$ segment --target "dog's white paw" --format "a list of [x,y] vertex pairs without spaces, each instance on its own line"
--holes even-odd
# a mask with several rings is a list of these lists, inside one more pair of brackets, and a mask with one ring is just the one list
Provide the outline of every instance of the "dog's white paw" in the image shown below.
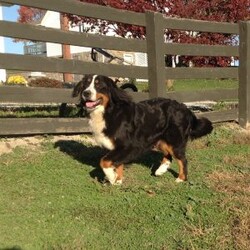
[[175,182],[180,183],[185,181],[183,180],[178,177],[175,181]]
[[122,179],[119,179],[118,181],[117,179],[113,185],[119,186],[122,185]]
[[166,162],[166,163],[161,164],[157,170],[156,170],[155,174],[156,176],[160,176],[167,172],[170,167],[170,162]]
[[114,185],[116,181],[117,177],[117,175],[113,168],[103,168],[103,170],[105,174],[106,178],[110,183],[112,185]]

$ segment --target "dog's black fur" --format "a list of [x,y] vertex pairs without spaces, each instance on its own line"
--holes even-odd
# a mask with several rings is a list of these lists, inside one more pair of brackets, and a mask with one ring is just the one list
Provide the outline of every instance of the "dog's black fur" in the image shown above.
[[[113,81],[113,80],[105,76],[100,76],[86,75],[77,85],[72,93],[74,97],[80,95],[83,105],[87,105],[87,108],[90,118],[93,119],[93,114],[99,112],[103,120],[104,125],[100,132],[111,141],[110,152],[102,159],[106,162],[111,162],[112,166],[115,167],[132,161],[142,154],[155,148],[163,152],[165,159],[172,160],[172,157],[176,158],[180,168],[179,177],[182,181],[187,179],[187,162],[185,152],[188,139],[195,139],[210,133],[213,128],[211,122],[205,118],[197,119],[195,115],[183,104],[176,102],[178,101],[162,98],[157,98],[136,103],[132,101],[127,92],[118,88]],[[94,97],[90,97],[90,91],[96,92]],[[86,103],[90,101],[93,104]]]

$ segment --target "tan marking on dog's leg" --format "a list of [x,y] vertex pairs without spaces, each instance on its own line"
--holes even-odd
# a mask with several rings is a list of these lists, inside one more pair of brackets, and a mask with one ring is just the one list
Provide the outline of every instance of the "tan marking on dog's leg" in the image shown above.
[[177,161],[179,168],[179,175],[177,179],[176,178],[176,182],[182,182],[187,180],[187,170],[182,161],[182,160],[177,159]]
[[116,180],[114,184],[117,185],[121,185],[123,180],[123,169],[124,165],[122,164],[116,167],[116,173],[117,175]]
[[166,157],[169,153],[171,156],[175,156],[174,155],[172,146],[168,144],[164,141],[160,140],[160,142],[159,140],[156,146],[157,149],[163,152],[163,153]]

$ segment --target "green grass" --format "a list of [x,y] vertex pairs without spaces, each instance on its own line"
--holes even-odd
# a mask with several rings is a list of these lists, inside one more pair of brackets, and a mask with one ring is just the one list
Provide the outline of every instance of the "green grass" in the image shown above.
[[238,81],[236,80],[231,79],[219,80],[214,79],[208,80],[210,79],[200,80],[194,80],[190,79],[192,80],[176,80],[174,83],[174,90],[177,91],[191,91],[200,90],[219,89],[238,88]]
[[[181,80],[174,80],[174,82],[173,89],[170,91],[193,91],[202,90],[219,89],[238,88],[238,81],[233,79],[218,80],[216,79],[199,79],[201,80],[193,79],[186,79]],[[141,91],[147,91],[148,89],[148,84],[142,82],[137,84],[138,89]]]
[[[7,107],[9,108],[4,107],[0,108],[0,118],[32,118],[36,117],[37,118],[42,117],[40,118],[51,117],[59,117],[59,115],[60,105],[56,106],[51,106],[47,105],[47,106],[34,107],[30,106],[16,107]],[[66,108],[65,112],[65,116],[68,117],[75,117],[77,116],[78,108],[74,105],[68,105]]]
[[[175,80],[173,88],[171,91],[192,91],[214,89],[219,89],[238,88],[238,81],[229,79],[223,80],[203,80],[205,79],[197,80],[190,80]],[[59,107],[53,106],[43,106],[39,107],[18,107],[6,108],[0,107],[0,118],[23,118],[46,117],[59,117]],[[72,105],[68,105],[65,111],[65,117],[73,117],[78,116],[77,114],[79,109]],[[141,82],[136,84],[139,91],[148,92],[148,83]],[[220,110],[223,108],[228,108],[228,105],[225,103],[218,103],[215,108],[216,110]]]
[[[129,166],[125,171],[125,177],[124,184],[120,187],[112,186],[102,183],[103,175],[98,166],[99,160],[104,153],[101,149],[79,141],[59,141],[55,144],[48,138],[40,145],[30,148],[16,148],[13,153],[2,155],[0,159],[0,184],[2,188],[0,194],[0,249],[115,249],[248,249],[249,243],[248,239],[250,198],[249,188],[250,178],[249,152],[250,134],[239,131],[239,127],[233,125],[217,126],[212,134],[207,137],[191,142],[187,152],[189,163],[189,182],[178,184],[174,182],[175,178],[170,172],[159,178],[151,176],[151,166],[159,163],[161,156],[156,153],[148,154]],[[177,171],[177,165],[173,162],[172,170]]]

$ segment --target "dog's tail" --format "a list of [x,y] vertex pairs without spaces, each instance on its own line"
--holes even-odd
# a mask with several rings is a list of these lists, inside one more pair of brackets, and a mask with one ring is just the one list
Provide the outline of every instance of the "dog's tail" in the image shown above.
[[206,118],[203,117],[198,119],[198,118],[195,117],[195,115],[193,115],[193,121],[190,133],[190,137],[191,139],[195,139],[206,135],[212,132],[213,129],[212,122]]

